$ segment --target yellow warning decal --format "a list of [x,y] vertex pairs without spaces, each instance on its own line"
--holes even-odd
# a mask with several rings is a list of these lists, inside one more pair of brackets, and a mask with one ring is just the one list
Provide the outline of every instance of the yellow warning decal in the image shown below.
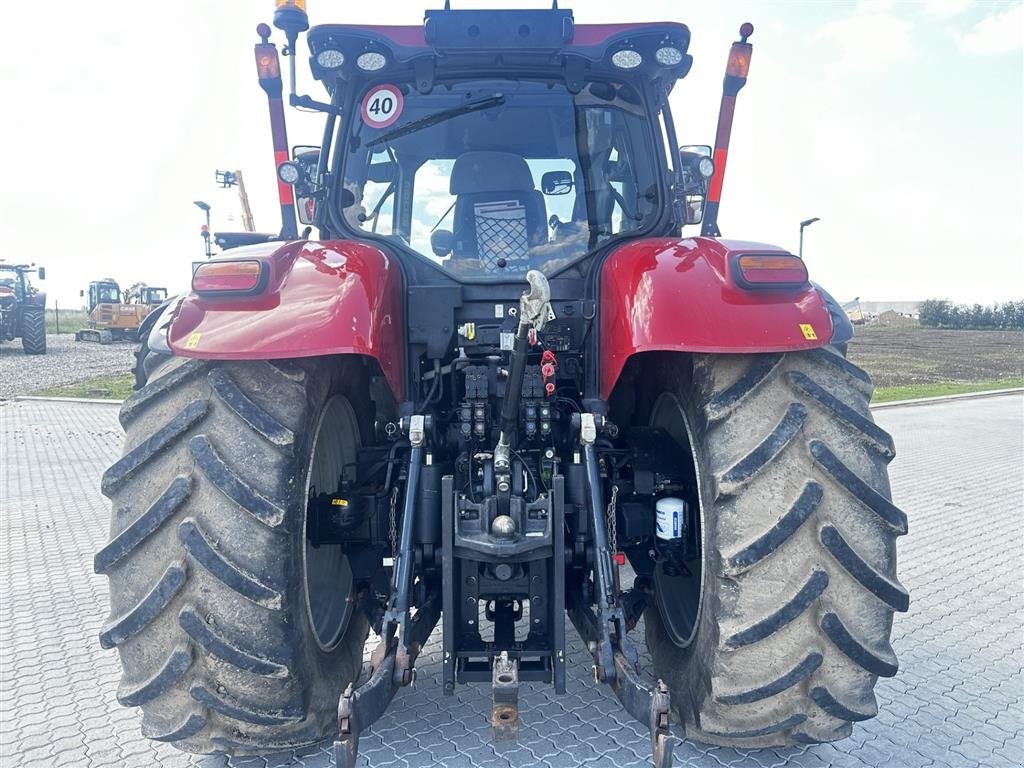
[[200,341],[202,334],[201,332],[197,332],[190,334],[186,341],[185,346],[186,349],[193,349],[197,347]]
[[331,503],[332,505],[337,506],[348,507],[349,503],[346,499],[338,498],[332,498]]
[[806,340],[816,340],[817,336],[815,331],[812,325],[808,324],[800,324],[800,328]]

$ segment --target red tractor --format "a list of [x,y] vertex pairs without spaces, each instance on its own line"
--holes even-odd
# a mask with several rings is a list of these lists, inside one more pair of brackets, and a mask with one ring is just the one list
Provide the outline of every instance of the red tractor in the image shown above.
[[[906,532],[907,518],[891,501],[886,468],[895,448],[867,410],[872,382],[844,356],[852,329],[832,297],[809,281],[803,261],[782,248],[720,237],[717,220],[734,105],[751,60],[748,23],[729,53],[716,145],[679,150],[667,95],[691,67],[689,28],[677,23],[578,25],[570,10],[427,10],[423,26],[308,25],[303,1],[279,0],[275,19],[294,57],[299,33],[307,32],[311,72],[328,94],[322,101],[293,93],[289,103],[326,115],[322,147],[287,151],[279,58],[263,24],[255,60],[270,107],[284,228],[274,241],[240,246],[197,268],[190,292],[146,319],[143,386],[123,405],[124,455],[103,474],[102,490],[113,502],[112,542],[96,555],[95,568],[110,578],[111,614],[100,643],[118,649],[124,669],[118,700],[143,709],[143,734],[191,752],[265,753],[334,737],[337,764],[353,766],[360,734],[415,677],[417,655],[440,623],[443,696],[462,684],[491,684],[493,737],[516,737],[520,681],[566,686],[566,614],[592,654],[594,674],[649,731],[656,766],[671,763],[670,717],[694,740],[749,748],[839,740],[877,711],[873,686],[898,668],[890,642],[893,612],[907,610],[909,596],[896,579],[896,537]],[[634,628],[642,620],[658,679],[652,686],[638,676]],[[360,675],[369,628],[379,636],[367,675]]]

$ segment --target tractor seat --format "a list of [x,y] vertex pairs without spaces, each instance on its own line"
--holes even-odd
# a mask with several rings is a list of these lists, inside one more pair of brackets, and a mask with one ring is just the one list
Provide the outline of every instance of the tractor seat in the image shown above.
[[452,252],[454,257],[479,259],[481,268],[486,272],[507,271],[525,271],[529,266],[528,249],[547,242],[547,215],[543,196],[535,187],[533,177],[524,158],[516,154],[494,151],[469,151],[460,156],[454,164],[450,180],[450,193],[456,197],[453,224],[454,245]]

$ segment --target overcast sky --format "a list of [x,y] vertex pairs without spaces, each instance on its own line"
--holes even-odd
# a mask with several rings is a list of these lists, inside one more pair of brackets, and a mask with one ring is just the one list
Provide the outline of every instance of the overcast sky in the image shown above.
[[[1024,297],[1022,146],[1024,142],[1024,6],[1019,2],[680,2],[676,0],[566,0],[578,23],[673,20],[690,25],[694,66],[671,97],[681,142],[712,144],[725,58],[741,21],[756,26],[750,79],[739,100],[720,217],[723,235],[797,248],[799,221],[816,215],[822,219],[806,231],[805,256],[813,278],[842,299],[911,300],[936,297],[976,303]],[[78,290],[90,280],[111,275],[125,286],[139,280],[181,291],[188,283],[191,261],[202,257],[200,198],[213,206],[213,229],[243,229],[237,195],[214,184],[214,170],[244,170],[258,231],[280,229],[265,96],[256,83],[252,50],[255,24],[272,18],[272,0],[186,0],[103,4],[58,0],[5,4],[6,42],[0,64],[5,107],[1,125],[7,180],[0,188],[4,259],[34,261],[48,267],[47,291],[64,307],[79,306]],[[441,7],[442,0],[389,0],[384,4],[309,0],[311,22],[419,24],[425,7]],[[289,139],[294,143],[319,143],[321,119],[289,111]],[[545,0],[452,0],[455,7],[545,7]],[[300,90],[321,97],[319,86],[300,68]]]

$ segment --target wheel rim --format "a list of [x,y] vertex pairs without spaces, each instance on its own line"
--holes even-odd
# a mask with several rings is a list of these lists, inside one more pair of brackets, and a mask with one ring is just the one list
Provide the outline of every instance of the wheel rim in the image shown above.
[[[341,545],[325,545],[315,548],[310,545],[306,537],[307,512],[303,525],[303,569],[307,616],[318,644],[325,651],[333,649],[339,642],[351,618],[353,581],[350,565]],[[353,479],[355,461],[360,442],[356,416],[348,399],[340,395],[332,398],[326,403],[319,417],[310,457],[306,488],[307,500],[311,490],[332,492],[336,490],[339,477],[344,476],[347,481]]]
[[663,563],[656,564],[654,575],[655,587],[655,599],[665,630],[676,647],[685,648],[693,642],[698,628],[702,606],[705,569],[704,556],[706,549],[703,501],[700,490],[700,469],[693,447],[692,430],[681,403],[674,393],[664,392],[657,398],[651,412],[650,427],[661,427],[683,448],[690,452],[698,503],[698,537],[699,547],[697,559],[684,561],[691,574],[672,575],[665,573]]

